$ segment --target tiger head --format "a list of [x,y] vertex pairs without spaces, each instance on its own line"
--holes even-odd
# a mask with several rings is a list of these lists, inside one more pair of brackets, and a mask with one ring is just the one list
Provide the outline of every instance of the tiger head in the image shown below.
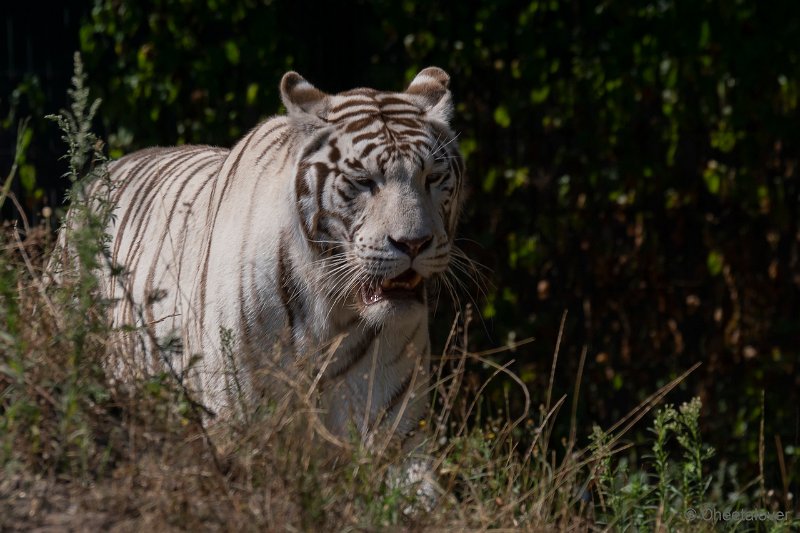
[[296,128],[304,133],[306,142],[296,164],[294,191],[298,223],[317,259],[318,275],[334,304],[342,303],[356,310],[364,320],[376,324],[426,306],[426,282],[448,270],[462,197],[463,160],[449,124],[453,109],[447,73],[437,67],[422,69],[404,92],[398,93],[361,88],[334,95],[324,94],[295,72],[285,74],[281,83],[282,99]]

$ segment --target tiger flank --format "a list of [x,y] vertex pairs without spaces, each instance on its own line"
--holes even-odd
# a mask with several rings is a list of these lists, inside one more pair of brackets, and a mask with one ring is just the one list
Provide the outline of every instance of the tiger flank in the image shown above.
[[295,72],[284,74],[279,89],[288,114],[270,118],[247,133],[231,150],[200,145],[149,149],[133,153],[109,165],[114,191],[115,219],[109,228],[111,261],[128,270],[123,282],[107,282],[108,296],[119,302],[113,310],[115,323],[146,326],[146,353],[157,353],[159,340],[176,334],[182,346],[173,364],[184,370],[195,353],[203,356],[190,372],[204,404],[217,413],[231,409],[227,378],[233,356],[245,401],[255,404],[282,386],[275,374],[290,375],[300,361],[310,361],[320,374],[316,384],[327,430],[336,437],[347,437],[354,428],[367,441],[378,432],[402,438],[416,429],[427,408],[430,353],[427,286],[448,269],[461,202],[464,165],[449,123],[453,109],[446,72],[432,66],[419,72],[405,92],[384,92],[361,88],[334,95],[324,94]]

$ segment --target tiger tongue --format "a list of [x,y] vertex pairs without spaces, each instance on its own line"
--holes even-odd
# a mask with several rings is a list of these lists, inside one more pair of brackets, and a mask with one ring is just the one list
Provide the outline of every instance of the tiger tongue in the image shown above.
[[385,290],[412,290],[416,288],[422,280],[422,276],[413,270],[409,269],[402,274],[392,279],[384,279],[381,284],[381,288]]

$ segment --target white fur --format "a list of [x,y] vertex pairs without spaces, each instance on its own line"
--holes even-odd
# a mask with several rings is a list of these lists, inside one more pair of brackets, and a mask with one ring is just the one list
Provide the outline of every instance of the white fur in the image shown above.
[[[347,280],[332,279],[333,269],[303,231],[304,220],[296,207],[299,157],[330,125],[329,111],[347,99],[325,95],[291,72],[282,85],[289,116],[271,118],[253,129],[230,150],[206,147],[189,147],[134,154],[110,165],[111,176],[119,185],[117,219],[109,229],[114,260],[128,268],[124,291],[119,279],[107,277],[105,292],[120,302],[113,310],[115,324],[143,324],[148,332],[145,351],[155,369],[166,364],[153,340],[177,335],[184,349],[169,362],[179,372],[185,371],[193,355],[202,353],[202,360],[190,373],[205,405],[220,413],[231,408],[232,378],[243,386],[247,401],[256,402],[278,390],[300,372],[321,373],[322,405],[327,409],[326,422],[333,433],[344,437],[351,425],[366,436],[382,416],[381,427],[403,435],[413,431],[426,408],[430,351],[426,305],[414,302],[382,302],[366,308],[356,306],[357,286],[339,300],[331,295]],[[426,192],[423,181],[428,171],[401,157],[389,162],[378,197],[359,196],[357,204],[368,221],[347,245],[347,269],[342,272],[363,272],[391,278],[411,268],[428,278],[445,270],[448,258],[434,259],[435,253],[448,254],[458,212],[459,190],[448,200],[455,204],[446,221],[440,217],[441,191]],[[433,246],[413,259],[387,245],[386,236],[432,234]],[[443,88],[438,100],[420,105],[418,95],[391,94],[419,104],[432,122],[447,122],[451,108],[450,93]],[[289,305],[304,310],[290,323],[279,262],[281,245],[289,262],[294,283]],[[372,328],[380,328],[366,355],[351,365],[349,357]],[[411,379],[409,390],[389,413],[384,411],[403,380]],[[343,158],[358,153],[345,134],[337,137]],[[233,333],[229,347],[222,342],[220,331]],[[322,151],[308,160],[325,162]],[[326,379],[345,367],[349,369],[334,379]],[[438,81],[425,75],[420,80],[428,84]],[[306,181],[313,187],[314,177],[309,173]],[[438,164],[432,155],[425,165]],[[128,306],[128,295],[137,304]]]

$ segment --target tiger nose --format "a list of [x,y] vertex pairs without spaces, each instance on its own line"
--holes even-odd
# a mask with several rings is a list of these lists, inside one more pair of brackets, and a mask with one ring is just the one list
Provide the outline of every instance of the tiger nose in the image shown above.
[[426,235],[419,238],[400,238],[396,239],[388,236],[389,243],[395,248],[406,254],[413,259],[430,245],[432,241],[432,235]]

